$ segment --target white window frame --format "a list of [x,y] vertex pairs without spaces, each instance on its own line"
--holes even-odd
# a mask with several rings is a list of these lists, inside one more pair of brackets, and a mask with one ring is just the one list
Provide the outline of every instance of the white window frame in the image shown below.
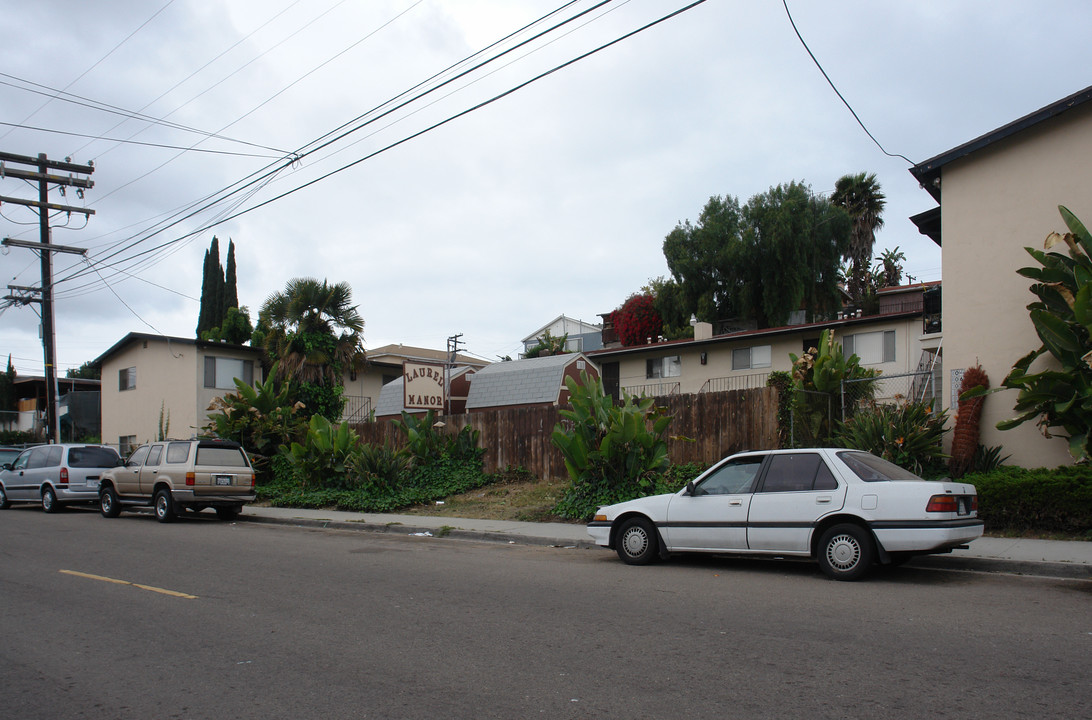
[[118,376],[119,378],[119,391],[126,391],[136,389],[136,367],[127,367],[119,370]]
[[[732,370],[742,370],[771,367],[772,363],[772,345],[764,345],[732,349]],[[741,359],[743,351],[746,351],[746,360]]]
[[[847,357],[857,354],[861,365],[873,365],[896,362],[896,330],[891,330],[850,334],[843,337],[843,354]],[[862,343],[866,346],[861,348]]]
[[657,358],[648,358],[646,361],[646,379],[656,379],[676,377],[681,377],[681,357],[678,355],[670,355]]
[[[248,385],[253,386],[254,382],[254,369],[252,360],[222,356],[206,355],[204,361],[204,373],[203,384],[206,389],[220,389],[235,390],[234,378],[238,378]],[[236,375],[236,370],[240,371]]]

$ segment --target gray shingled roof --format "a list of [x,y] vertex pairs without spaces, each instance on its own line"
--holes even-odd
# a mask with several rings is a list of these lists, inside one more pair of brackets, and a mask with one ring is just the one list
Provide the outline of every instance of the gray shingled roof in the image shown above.
[[403,379],[400,375],[398,378],[387,383],[381,387],[379,396],[377,400],[374,413],[376,417],[381,417],[391,415],[399,415],[404,409],[404,398]]
[[467,403],[467,409],[542,403],[556,403],[562,386],[566,366],[579,360],[590,362],[582,353],[575,353],[494,363],[478,371],[472,378]]

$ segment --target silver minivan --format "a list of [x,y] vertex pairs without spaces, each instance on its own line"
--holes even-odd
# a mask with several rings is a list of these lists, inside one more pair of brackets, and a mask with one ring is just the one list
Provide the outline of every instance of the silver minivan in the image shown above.
[[81,444],[53,444],[35,446],[25,450],[0,472],[0,509],[6,509],[13,503],[40,503],[47,513],[58,512],[67,503],[97,503],[100,477],[103,470],[123,464],[116,450],[108,446]]

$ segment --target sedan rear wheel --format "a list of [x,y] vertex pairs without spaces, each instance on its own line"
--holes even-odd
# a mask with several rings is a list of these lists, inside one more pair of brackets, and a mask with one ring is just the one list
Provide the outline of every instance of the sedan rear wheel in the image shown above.
[[648,519],[641,517],[635,517],[627,520],[623,523],[619,531],[616,542],[617,553],[620,559],[629,565],[645,565],[651,563],[655,558],[658,551],[658,536],[655,529]]
[[169,490],[165,489],[158,490],[155,496],[154,507],[155,515],[158,521],[162,523],[172,522],[175,518],[175,510],[173,500]]
[[10,502],[7,497],[5,489],[0,485],[0,510],[7,510],[10,506]]
[[858,579],[867,572],[872,562],[873,554],[872,540],[868,531],[856,525],[844,524],[831,527],[823,535],[818,546],[818,558],[821,569],[829,577],[836,580],[850,581]]

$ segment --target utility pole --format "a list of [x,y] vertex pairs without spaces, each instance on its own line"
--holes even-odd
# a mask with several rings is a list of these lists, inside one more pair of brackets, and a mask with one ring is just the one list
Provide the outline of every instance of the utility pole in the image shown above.
[[[41,287],[37,291],[39,299],[28,295],[7,296],[3,299],[22,304],[39,302],[43,345],[46,392],[46,433],[48,442],[59,442],[58,396],[55,353],[55,334],[52,269],[52,253],[59,252],[86,255],[86,249],[51,245],[49,211],[74,212],[89,216],[95,213],[92,209],[50,203],[48,199],[49,185],[67,186],[76,187],[81,198],[84,190],[92,188],[94,184],[90,179],[76,176],[93,173],[93,164],[81,165],[65,162],[49,161],[45,154],[39,154],[36,158],[0,152],[0,180],[7,177],[38,182],[38,201],[0,195],[0,204],[9,203],[36,208],[39,215],[40,242],[34,243],[7,238],[2,241],[3,246],[28,248],[40,252],[41,266]],[[9,286],[11,290],[27,292],[35,289]],[[8,164],[30,166],[30,170],[14,167]],[[67,176],[50,171],[68,172]]]
[[445,386],[446,414],[450,414],[451,406],[450,392],[451,380],[451,372],[456,365],[456,359],[460,344],[461,346],[466,344],[460,340],[463,334],[459,333],[447,338],[447,344],[448,360],[445,369]]

